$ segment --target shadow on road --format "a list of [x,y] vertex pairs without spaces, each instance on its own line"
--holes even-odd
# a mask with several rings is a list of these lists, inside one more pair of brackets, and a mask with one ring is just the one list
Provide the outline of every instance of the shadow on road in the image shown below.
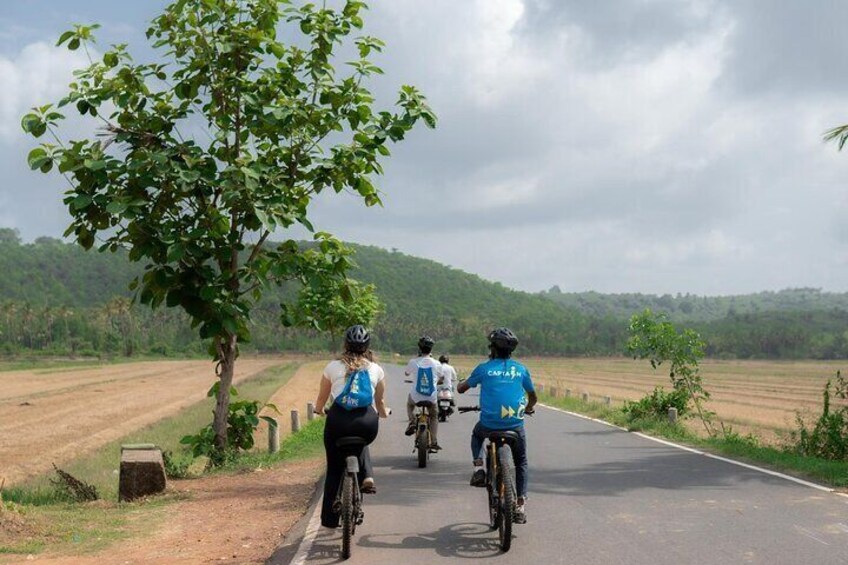
[[[443,557],[470,559],[490,558],[500,553],[496,532],[492,531],[487,524],[477,523],[459,523],[445,526],[434,532],[414,535],[402,534],[374,534],[362,536],[357,545],[364,547],[392,550],[431,550]],[[397,557],[402,560],[402,555]]]
[[647,489],[677,490],[710,488],[717,489],[736,489],[742,483],[749,481],[779,485],[786,484],[784,480],[698,455],[683,452],[669,453],[660,453],[642,448],[634,451],[633,457],[611,461],[599,461],[592,464],[569,468],[534,467],[531,460],[530,479],[531,494],[562,494],[576,496],[619,496],[635,490]]

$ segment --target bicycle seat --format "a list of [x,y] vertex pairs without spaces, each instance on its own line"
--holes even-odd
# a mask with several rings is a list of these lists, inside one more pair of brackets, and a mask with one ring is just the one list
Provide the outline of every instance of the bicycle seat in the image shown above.
[[416,406],[421,407],[433,408],[434,407],[434,403],[429,401],[420,401],[416,403]]
[[367,445],[367,441],[360,437],[354,436],[346,436],[340,438],[336,440],[335,445],[338,447],[363,447]]
[[492,431],[487,434],[487,438],[492,442],[496,442],[500,440],[506,441],[507,443],[511,443],[520,441],[520,437],[518,433],[510,430],[501,430],[497,431]]

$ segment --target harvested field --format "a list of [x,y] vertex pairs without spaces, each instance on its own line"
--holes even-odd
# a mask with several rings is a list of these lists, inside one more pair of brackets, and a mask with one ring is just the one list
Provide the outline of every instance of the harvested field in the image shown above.
[[[182,409],[203,399],[208,389],[215,381],[213,366],[210,361],[156,361],[111,365],[96,367],[0,372],[0,477],[6,477],[9,483],[15,483],[49,470],[53,462],[60,464],[144,426],[176,413]],[[279,363],[279,359],[246,359],[239,360],[235,379],[236,383]]]
[[[846,368],[846,363],[838,361],[801,361],[797,362],[765,361],[730,361],[706,360],[700,365],[705,387],[712,395],[707,407],[716,412],[719,419],[741,429],[761,432],[768,437],[795,427],[796,412],[811,415],[821,408],[823,388],[828,379],[834,376],[837,370]],[[585,392],[595,401],[610,395],[613,404],[642,397],[658,385],[669,387],[668,369],[664,364],[654,371],[648,362],[621,358],[528,358],[521,360],[529,367],[535,382],[557,387],[562,395],[567,388],[576,396]],[[469,358],[457,358],[456,363],[460,372],[465,377],[476,362]]]

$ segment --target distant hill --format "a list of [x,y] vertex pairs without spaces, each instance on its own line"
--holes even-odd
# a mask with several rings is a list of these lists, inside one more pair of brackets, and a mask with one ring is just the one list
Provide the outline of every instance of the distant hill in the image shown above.
[[[418,336],[426,331],[438,340],[437,351],[485,354],[485,334],[496,325],[508,325],[520,335],[522,355],[621,355],[627,336],[627,322],[632,313],[648,308],[667,313],[674,322],[699,330],[708,343],[711,356],[779,358],[848,358],[848,294],[825,293],[815,289],[794,289],[740,296],[714,297],[629,294],[563,293],[556,289],[538,294],[524,293],[432,261],[374,247],[354,245],[358,267],[352,274],[356,279],[375,284],[386,309],[374,329],[379,349],[411,354]],[[77,246],[46,237],[23,245],[9,229],[0,231],[0,354],[32,350],[48,353],[170,353],[201,352],[203,347],[178,310],[129,307],[128,282],[142,270],[138,264],[130,264],[123,255],[86,252]],[[276,302],[297,290],[290,286],[267,298],[255,314],[254,342],[250,347],[263,351],[324,349],[329,344],[325,335],[279,326]]]
[[767,312],[831,311],[848,312],[848,293],[829,293],[816,288],[796,288],[742,295],[714,297],[691,295],[608,294],[593,292],[563,293],[556,286],[540,295],[566,307],[573,308],[588,316],[609,316],[625,318],[646,308],[665,313],[674,321],[684,323],[717,321],[730,315],[759,314]]

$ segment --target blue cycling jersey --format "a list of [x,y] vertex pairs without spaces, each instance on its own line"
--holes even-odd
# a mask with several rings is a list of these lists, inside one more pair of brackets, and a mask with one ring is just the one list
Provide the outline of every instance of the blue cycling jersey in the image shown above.
[[514,429],[523,425],[525,407],[527,402],[525,392],[533,392],[534,388],[530,374],[526,367],[520,363],[511,359],[492,359],[477,366],[466,381],[470,387],[481,386],[480,397],[481,416],[480,421],[485,427],[497,430]]

